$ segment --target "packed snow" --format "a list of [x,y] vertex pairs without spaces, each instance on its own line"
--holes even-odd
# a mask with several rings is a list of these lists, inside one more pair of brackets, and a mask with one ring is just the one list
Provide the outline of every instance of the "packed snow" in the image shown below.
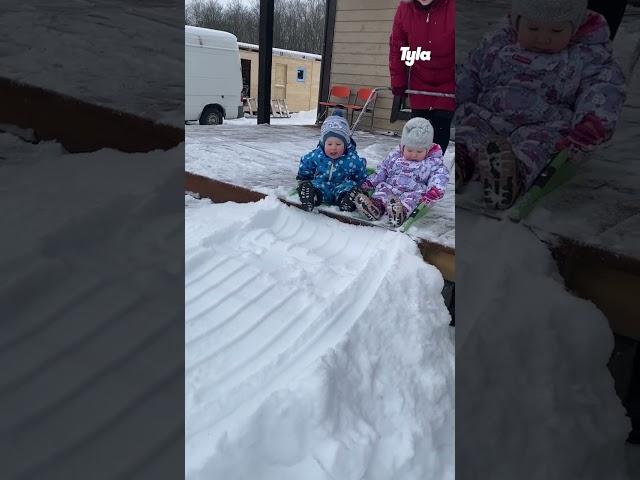
[[[323,59],[321,55],[305,52],[284,49],[278,48],[272,48],[272,54],[275,56],[281,56],[291,58],[310,59],[319,60]],[[247,49],[255,51],[259,51],[259,45],[242,42],[238,42],[238,46],[242,49]]]
[[438,270],[424,263],[413,241],[404,235],[390,231],[342,224],[319,214],[307,213],[285,205],[272,196],[254,204],[214,204],[185,195],[186,379],[186,467],[188,479],[330,480],[454,478],[454,344],[447,311],[440,293],[444,283]]
[[184,107],[184,27],[177,18],[183,18],[182,5],[170,0],[159,0],[134,4],[121,0],[98,2],[86,0],[63,1],[57,0],[38,0],[27,2],[2,2],[2,15],[0,19],[0,40],[2,47],[0,66],[4,77],[51,90],[91,103],[130,113],[161,123],[182,127]]
[[[270,117],[270,125],[313,125],[316,123],[317,113],[317,108],[309,111],[304,111],[291,113],[289,117]],[[247,114],[243,118],[223,120],[225,125],[257,125],[257,118],[251,117]]]

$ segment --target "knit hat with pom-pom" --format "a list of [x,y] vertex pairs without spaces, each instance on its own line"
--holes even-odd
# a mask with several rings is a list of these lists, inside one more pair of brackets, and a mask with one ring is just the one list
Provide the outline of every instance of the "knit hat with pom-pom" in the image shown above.
[[343,110],[337,108],[332,114],[326,118],[321,127],[321,132],[320,141],[323,147],[324,147],[325,142],[328,138],[333,137],[340,139],[344,144],[345,148],[349,146],[351,141],[350,134],[351,134],[349,125],[344,116]]

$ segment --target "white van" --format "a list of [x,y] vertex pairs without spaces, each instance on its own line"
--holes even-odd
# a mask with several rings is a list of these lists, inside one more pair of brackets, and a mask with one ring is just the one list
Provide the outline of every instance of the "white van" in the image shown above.
[[223,124],[223,118],[234,119],[243,116],[243,108],[241,98],[242,87],[241,66],[236,35],[225,32],[190,26],[185,26],[185,121],[199,121],[202,125]]

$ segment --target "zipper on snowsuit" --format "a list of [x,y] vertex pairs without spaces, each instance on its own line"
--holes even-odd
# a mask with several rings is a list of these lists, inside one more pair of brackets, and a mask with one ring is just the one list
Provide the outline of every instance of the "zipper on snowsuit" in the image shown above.
[[330,182],[331,180],[334,167],[334,163],[332,160],[331,163],[329,177],[328,181]]

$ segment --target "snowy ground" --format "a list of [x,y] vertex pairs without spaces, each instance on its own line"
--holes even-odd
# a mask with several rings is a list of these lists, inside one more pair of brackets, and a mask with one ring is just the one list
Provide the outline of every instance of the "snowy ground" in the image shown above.
[[[313,125],[316,123],[317,109],[312,109],[314,110],[291,113],[289,118],[270,117],[270,125]],[[236,119],[225,119],[223,125],[232,125],[236,126],[243,125],[257,125],[257,118],[251,118],[247,113],[245,117]],[[188,122],[189,125],[199,125],[198,122]]]
[[[38,0],[27,2],[12,2],[3,0],[0,21],[0,65],[2,76],[29,84],[46,88],[89,102],[134,114],[159,122],[180,127],[184,124],[184,27],[175,20],[183,15],[182,6],[171,0],[157,0],[137,5],[121,0],[111,0],[96,2],[85,0],[63,1],[55,0]],[[110,72],[117,72],[114,78]]]
[[321,215],[312,215],[284,205],[273,196],[254,204],[215,204],[185,196],[186,242],[186,466],[188,479],[330,480],[454,478],[454,349],[448,314],[440,294],[444,282],[438,270],[424,263],[414,243],[407,236],[393,232],[342,224]]
[[456,263],[456,316],[456,397],[456,421],[460,430],[456,437],[457,479],[468,480],[490,478],[494,480],[511,480],[517,478],[555,480],[575,479],[592,480],[632,480],[640,475],[640,448],[623,443],[631,425],[614,390],[614,382],[606,366],[613,347],[613,337],[606,318],[591,302],[576,297],[566,290],[550,251],[529,230],[520,226],[459,212],[457,222],[459,241]]
[[[183,367],[177,354],[166,356],[184,334],[182,307],[175,302],[176,286],[183,282],[183,263],[174,246],[183,244],[183,210],[170,201],[180,194],[181,169],[182,146],[166,152],[126,154],[107,149],[91,153],[69,154],[56,142],[28,143],[20,138],[32,139],[32,132],[11,128],[17,134],[0,132],[0,198],[4,236],[0,253],[0,305],[0,364],[4,365],[0,382],[0,429],[3,440],[0,454],[3,478],[78,478],[79,472],[89,472],[90,478],[159,478],[155,468],[172,471],[173,456],[164,449],[183,446],[183,425],[174,399],[183,389]],[[167,433],[167,421],[174,429]]]

